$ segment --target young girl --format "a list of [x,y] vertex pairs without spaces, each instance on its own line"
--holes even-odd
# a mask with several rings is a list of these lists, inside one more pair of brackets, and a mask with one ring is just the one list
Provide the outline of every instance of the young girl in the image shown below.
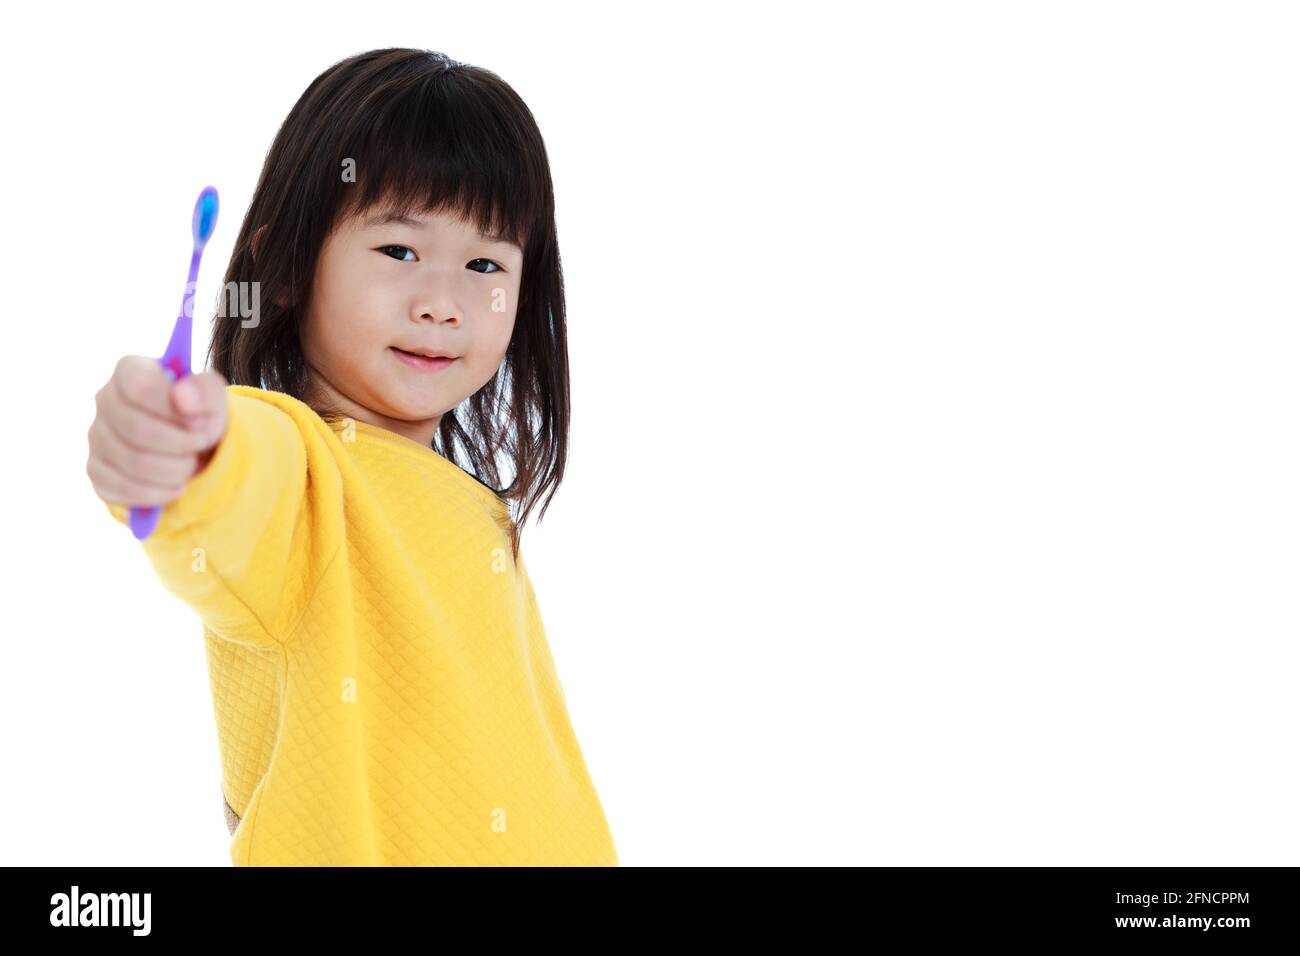
[[[236,243],[223,286],[240,292],[245,309],[219,309],[207,362],[214,368],[171,383],[156,359],[128,355],[98,394],[87,472],[110,513],[125,525],[130,506],[163,505],[159,523],[141,545],[162,582],[202,617],[221,756],[223,793],[235,865],[618,865],[611,834],[574,733],[519,543],[520,528],[543,491],[553,495],[564,472],[569,403],[564,300],[547,155],[532,113],[497,75],[429,51],[384,48],[341,61],[310,83],[275,137]],[[512,483],[499,489],[498,452],[514,466]]]

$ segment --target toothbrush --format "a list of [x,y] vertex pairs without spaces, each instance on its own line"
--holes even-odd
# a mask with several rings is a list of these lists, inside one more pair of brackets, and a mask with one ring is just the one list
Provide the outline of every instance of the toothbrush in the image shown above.
[[[215,188],[208,186],[202,190],[195,204],[192,220],[194,247],[182,304],[169,341],[160,363],[173,383],[191,374],[192,332],[192,303],[203,249],[214,230],[218,213],[218,194]],[[141,506],[130,508],[128,524],[137,539],[143,540],[152,533],[160,516],[161,506]]]

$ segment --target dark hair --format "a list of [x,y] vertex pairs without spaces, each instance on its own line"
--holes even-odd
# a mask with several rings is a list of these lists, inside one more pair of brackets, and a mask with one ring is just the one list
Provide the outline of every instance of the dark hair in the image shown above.
[[[238,309],[218,308],[207,362],[229,382],[280,391],[305,402],[327,420],[343,414],[310,396],[299,334],[322,244],[337,221],[380,204],[405,212],[448,211],[476,224],[483,233],[505,236],[523,248],[523,266],[513,335],[497,375],[463,403],[443,415],[432,448],[518,508],[511,525],[512,550],[518,559],[521,528],[538,499],[550,490],[538,516],[542,518],[563,476],[567,452],[570,400],[564,293],[555,222],[553,187],[543,140],[532,113],[513,89],[494,73],[425,49],[386,48],[355,55],[330,66],[307,87],[283,122],[268,153],[221,286],[258,281],[258,324],[243,328]],[[497,457],[501,450],[513,461],[512,484],[502,489]],[[346,160],[354,160],[355,182],[343,180]],[[458,462],[457,446],[462,449],[468,465]]]

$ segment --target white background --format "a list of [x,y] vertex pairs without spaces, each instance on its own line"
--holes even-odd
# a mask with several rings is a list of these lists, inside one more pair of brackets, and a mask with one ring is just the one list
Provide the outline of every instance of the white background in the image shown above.
[[[162,354],[184,286],[193,198],[209,182],[221,189],[222,216],[205,256],[198,301],[211,302],[275,130],[308,82],[336,60],[375,46],[423,46],[499,72],[535,111],[552,163],[569,309],[574,407],[569,473],[546,519],[525,529],[525,549],[572,719],[624,864],[1295,865],[1300,859],[1297,675],[1300,465],[1296,436],[1300,14],[1284,3],[587,4],[223,4],[201,7],[49,6],[12,23],[2,43],[5,274],[4,667],[0,864],[229,866],[211,698],[198,619],[160,586],[137,542],[103,510],[84,471],[95,395],[121,354]],[[194,356],[201,362],[210,329],[196,321]]]

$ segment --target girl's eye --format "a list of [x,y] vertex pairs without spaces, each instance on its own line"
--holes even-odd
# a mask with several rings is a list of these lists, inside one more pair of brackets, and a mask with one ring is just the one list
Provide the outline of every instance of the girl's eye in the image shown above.
[[[480,258],[471,261],[470,265],[473,266],[474,263],[484,263],[493,267],[493,271],[503,271],[499,265],[491,260]],[[483,272],[483,274],[492,274],[489,272]],[[476,269],[475,269],[475,271],[481,271]]]
[[[399,249],[414,253],[413,250],[401,245],[389,245],[380,248],[378,251],[388,256],[388,250]],[[397,261],[414,261],[402,258]],[[390,256],[390,258],[398,258],[394,257]]]

